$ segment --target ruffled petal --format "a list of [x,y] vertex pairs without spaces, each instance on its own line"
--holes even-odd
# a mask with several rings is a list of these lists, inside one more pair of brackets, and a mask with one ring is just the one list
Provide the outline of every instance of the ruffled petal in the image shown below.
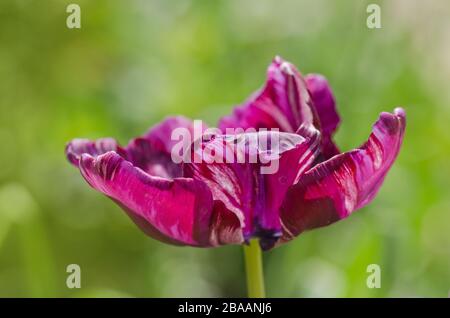
[[[183,117],[171,117],[154,127],[144,136],[132,140],[127,147],[123,148],[113,138],[105,138],[94,141],[83,139],[73,139],[66,147],[66,156],[71,163],[79,168],[84,177],[92,187],[106,195],[122,207],[132,220],[149,236],[169,244],[209,247],[225,244],[239,244],[243,242],[242,230],[238,218],[218,204],[213,202],[211,192],[203,182],[187,178],[177,178],[181,173],[181,163],[174,163],[171,157],[173,147],[178,143],[187,143],[186,149],[190,147],[191,140],[199,137],[205,128],[200,122],[195,127],[195,123]],[[172,139],[172,132],[176,129],[181,129],[181,134],[175,135],[184,138]]]
[[311,100],[305,83],[299,72],[294,65],[281,59],[280,57],[276,57],[268,68],[267,77],[267,81],[264,87],[241,106],[236,107],[231,115],[223,117],[219,122],[219,128],[226,134],[226,128],[253,128],[257,129],[264,128],[277,128],[284,132],[295,132],[301,125],[314,124],[319,125],[315,112],[311,104]]
[[214,205],[212,218],[210,224],[210,230],[209,241],[211,246],[215,246],[233,244],[240,244],[244,243],[243,230],[242,232],[241,223],[237,215],[232,212],[226,208],[223,202],[218,200],[214,201]]
[[[135,166],[139,167],[151,175],[167,178],[172,178],[181,177],[182,173],[182,169],[180,163],[181,157],[179,161],[172,159],[172,150],[177,143],[185,143],[184,148],[188,149],[192,140],[200,138],[205,126],[200,122],[196,122],[182,116],[177,116],[167,118],[157,125],[153,127],[143,136],[132,140],[125,149],[127,153],[128,158]],[[174,156],[179,154],[173,153]],[[174,133],[176,131],[179,133]]]
[[222,203],[224,208],[237,216],[243,229],[244,238],[259,237],[263,247],[272,246],[281,234],[281,227],[279,215],[279,209],[287,190],[313,162],[319,146],[319,132],[313,129],[309,130],[305,129],[304,135],[266,131],[233,135],[215,135],[203,141],[192,150],[191,162],[184,165],[185,175],[204,182],[210,188],[214,200]]
[[[114,138],[104,138],[93,141],[86,139],[75,139],[68,143],[66,147],[66,156],[71,163],[77,166],[81,155],[86,153],[94,157],[105,153],[109,151],[114,151],[124,158],[151,175],[171,179],[182,176],[182,171],[181,165],[183,150],[189,149],[192,140],[200,138],[206,127],[201,121],[193,121],[182,116],[176,116],[174,117],[169,117],[153,127],[144,135],[131,140],[126,147],[121,147]],[[172,151],[177,144],[179,144],[180,151],[176,153]]]
[[339,149],[332,140],[333,135],[340,123],[340,118],[338,113],[337,113],[335,100],[330,86],[329,86],[328,82],[324,76],[317,74],[307,74],[305,78],[306,85],[311,97],[315,109],[319,118],[322,135],[322,154],[324,161],[339,153]]
[[74,165],[78,167],[80,158],[84,154],[88,154],[92,156],[97,156],[105,153],[110,151],[114,151],[125,157],[127,156],[126,151],[121,147],[119,145],[115,139],[111,138],[104,138],[93,141],[86,139],[74,139],[66,145],[65,153],[68,160]]
[[368,204],[374,197],[378,191],[388,171],[397,157],[403,138],[406,122],[404,109],[398,108],[393,113],[382,113],[373,127],[372,133],[366,143],[358,149],[338,155],[316,166],[304,174],[295,185],[289,189],[281,208],[281,218],[283,225],[283,236],[281,242],[290,240],[306,230],[327,225],[346,217],[356,210]]
[[116,153],[111,151],[96,157],[86,154],[81,155],[79,166],[82,175],[92,187],[108,196],[125,208],[135,222],[149,234],[155,238],[169,243],[199,246],[210,246],[210,226],[213,203],[211,193],[203,183],[192,179],[182,178],[171,180],[150,176],[124,159]]

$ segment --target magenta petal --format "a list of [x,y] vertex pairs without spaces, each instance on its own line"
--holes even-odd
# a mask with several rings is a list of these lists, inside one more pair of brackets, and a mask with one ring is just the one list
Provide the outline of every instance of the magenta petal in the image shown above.
[[317,74],[308,74],[305,78],[306,85],[311,96],[312,101],[320,121],[320,126],[322,134],[322,154],[325,160],[339,153],[339,150],[332,140],[332,136],[340,123],[340,118],[337,112],[335,100],[331,88],[328,83],[328,82],[324,76]]
[[[232,135],[217,135],[208,140],[204,140],[197,149],[193,149],[192,163],[185,164],[185,175],[204,182],[210,188],[214,200],[222,203],[224,208],[237,216],[242,224],[244,237],[248,240],[252,237],[260,237],[264,246],[271,246],[281,234],[281,227],[279,215],[279,209],[287,190],[312,163],[319,147],[319,132],[313,129],[304,137],[298,134],[271,132],[263,132]],[[201,160],[194,162],[196,158]]]
[[[242,243],[243,239],[239,219],[212,202],[210,191],[202,182],[184,178],[177,178],[181,173],[181,164],[175,164],[171,157],[171,147],[179,140],[171,140],[172,131],[176,128],[184,128],[186,132],[195,138],[193,122],[183,117],[171,117],[154,127],[144,136],[132,140],[126,148],[122,148],[114,139],[106,138],[93,141],[82,139],[75,139],[66,146],[66,155],[70,162],[78,167],[89,184],[111,198],[123,208],[134,222],[147,234],[163,242],[180,245],[213,246],[224,244]],[[199,132],[203,131],[204,127],[200,127]]]
[[109,151],[114,151],[124,158],[151,175],[172,179],[181,176],[182,172],[181,164],[174,162],[171,157],[171,153],[172,147],[180,140],[172,140],[172,133],[174,129],[183,129],[191,138],[184,138],[188,143],[185,148],[189,146],[192,138],[199,138],[206,127],[200,121],[198,129],[200,136],[196,136],[194,132],[194,122],[189,119],[182,116],[169,117],[150,129],[145,135],[131,140],[126,147],[121,147],[113,138],[104,138],[93,141],[86,139],[73,139],[66,147],[66,156],[71,163],[77,166],[80,156],[85,153],[95,157]]
[[336,156],[316,166],[304,174],[295,185],[290,188],[281,207],[281,217],[283,225],[283,241],[289,240],[306,230],[327,225],[345,217],[367,204],[373,199],[381,185],[388,171],[397,157],[403,138],[406,123],[405,114],[402,108],[397,108],[393,114],[383,112],[373,127],[373,131],[366,143],[359,148]]
[[223,202],[219,201],[214,201],[214,205],[212,218],[210,224],[210,236],[209,238],[211,246],[216,246],[230,244],[240,244],[244,243],[243,233],[240,220],[237,215],[230,211],[226,208]]
[[[310,168],[319,153],[320,145],[320,133],[311,126],[308,128],[305,127],[297,132],[307,138],[296,142],[295,147],[283,149],[284,147],[280,145],[281,150],[278,161],[278,168],[277,173],[260,175],[260,185],[257,197],[256,214],[259,210],[259,218],[255,234],[261,237],[260,243],[263,250],[267,250],[273,247],[278,238],[278,233],[282,235],[280,217],[280,207],[290,186],[298,181],[305,171]],[[285,142],[284,138],[280,138],[281,143]],[[288,140],[293,143],[292,136]],[[269,235],[275,232],[277,235]]]
[[[211,192],[202,182],[191,179],[174,177],[181,173],[181,167],[171,161],[171,148],[176,141],[171,140],[172,129],[183,128],[194,137],[193,130],[193,122],[183,117],[171,117],[152,128],[145,136],[134,139],[126,148],[122,148],[114,139],[105,138],[94,141],[83,139],[74,139],[66,147],[66,155],[69,161],[80,169],[82,174],[91,186],[108,196],[121,206],[138,226],[147,234],[163,242],[180,245],[213,246],[224,244],[237,244],[243,242],[242,232],[238,219],[212,202]],[[200,127],[200,132],[205,128]]]
[[152,236],[165,242],[198,246],[209,246],[210,224],[212,212],[212,197],[207,187],[201,182],[192,179],[180,178],[169,180],[151,176],[133,165],[114,152],[108,152],[97,157],[86,154],[81,155],[79,168],[83,176],[92,187],[108,196],[125,208],[132,218]]
[[[151,128],[144,136],[134,139],[127,145],[126,150],[129,160],[135,165],[151,175],[158,176],[165,178],[173,178],[180,177],[182,173],[181,165],[174,162],[171,157],[171,150],[178,140],[172,140],[172,132],[176,129],[184,129],[194,139],[194,122],[189,119],[181,116],[167,118],[157,125]],[[205,128],[200,122],[199,132],[203,132]],[[189,141],[187,146],[191,143]]]
[[231,115],[223,117],[219,122],[219,128],[226,134],[226,128],[253,128],[257,129],[264,128],[277,128],[285,132],[295,132],[301,125],[312,124],[316,121],[315,117],[316,115],[311,105],[310,97],[304,81],[300,74],[294,65],[281,59],[280,57],[276,57],[268,68],[266,85],[241,106],[236,107]]
[[67,158],[73,165],[78,166],[80,158],[82,154],[88,154],[92,156],[97,156],[105,153],[111,151],[117,152],[123,156],[126,156],[126,153],[124,149],[118,145],[117,141],[112,138],[104,138],[93,141],[86,139],[74,139],[66,145],[66,149],[65,150]]

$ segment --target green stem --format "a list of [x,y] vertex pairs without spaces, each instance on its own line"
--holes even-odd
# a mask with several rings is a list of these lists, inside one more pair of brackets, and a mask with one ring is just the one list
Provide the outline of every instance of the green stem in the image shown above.
[[258,240],[254,239],[255,240],[251,240],[249,245],[244,245],[245,262],[246,268],[247,282],[248,298],[264,298],[265,296],[264,279],[263,275],[262,254]]

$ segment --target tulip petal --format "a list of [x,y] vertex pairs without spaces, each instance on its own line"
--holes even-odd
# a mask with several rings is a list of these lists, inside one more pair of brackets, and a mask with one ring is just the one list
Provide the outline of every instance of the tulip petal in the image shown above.
[[235,108],[231,115],[223,117],[219,122],[219,128],[226,134],[226,128],[253,128],[257,129],[264,128],[278,128],[282,131],[287,132],[294,132],[302,125],[312,124],[317,122],[317,116],[312,106],[311,100],[305,83],[302,77],[294,65],[281,59],[280,57],[276,57],[268,68],[266,85],[242,105]]
[[192,149],[192,162],[184,164],[184,171],[185,175],[204,182],[210,188],[214,201],[220,201],[226,209],[234,214],[239,218],[243,231],[244,238],[259,237],[263,246],[272,246],[281,234],[281,227],[279,215],[279,209],[287,190],[313,162],[319,147],[319,133],[316,129],[309,130],[305,129],[304,135],[266,131],[233,135],[216,135],[207,140],[203,140],[196,149]]
[[[66,156],[71,163],[77,166],[81,155],[85,153],[95,157],[110,151],[114,151],[124,158],[151,175],[170,179],[181,177],[182,171],[181,164],[175,162],[172,158],[172,149],[176,144],[181,142],[186,144],[184,148],[188,149],[193,139],[201,138],[201,135],[206,128],[201,122],[197,124],[189,119],[182,116],[176,116],[167,118],[157,125],[151,128],[145,135],[131,140],[126,147],[121,147],[113,138],[104,138],[93,141],[86,139],[73,139],[66,147]],[[177,136],[182,140],[173,139],[172,134],[176,129],[181,130],[183,136]]]
[[[177,245],[214,246],[225,244],[239,244],[243,242],[242,232],[239,220],[235,215],[224,209],[217,203],[213,203],[210,191],[201,181],[185,178],[177,178],[181,173],[181,164],[174,164],[171,158],[171,151],[174,144],[181,141],[172,140],[171,136],[174,129],[183,128],[188,135],[182,142],[190,142],[195,136],[193,122],[183,117],[171,117],[149,130],[148,134],[133,140],[124,149],[113,138],[105,138],[94,141],[83,139],[74,139],[66,147],[66,155],[69,161],[80,169],[81,173],[92,187],[105,194],[122,207],[132,220],[148,235],[163,242]],[[197,128],[201,134],[205,127],[201,123]]]
[[[186,149],[189,146],[194,138],[200,138],[205,127],[200,122],[197,128],[197,132],[195,130],[195,123],[189,119],[182,116],[169,117],[157,125],[151,128],[144,136],[134,139],[127,145],[126,150],[128,158],[134,165],[142,169],[151,175],[167,178],[172,178],[181,177],[182,173],[181,164],[174,162],[171,156],[173,147],[180,141],[172,139],[172,133],[176,130],[182,130],[183,136],[181,142],[186,142]],[[198,132],[199,136],[194,135]]]
[[341,152],[339,150],[332,140],[332,137],[340,122],[339,114],[337,113],[335,100],[331,88],[328,83],[328,82],[324,76],[317,74],[307,74],[305,78],[306,85],[310,94],[314,107],[320,120],[320,125],[322,136],[322,154],[324,161]]
[[223,202],[218,200],[214,201],[214,205],[212,217],[210,224],[210,231],[209,242],[211,246],[215,246],[231,244],[240,244],[244,243],[243,234],[240,221],[236,214],[228,210],[225,206]]
[[208,189],[202,182],[185,178],[179,178],[171,180],[151,176],[124,159],[116,153],[112,151],[96,157],[86,154],[81,155],[79,166],[82,175],[92,187],[108,196],[125,208],[136,223],[145,229],[148,234],[160,240],[171,243],[198,246],[209,246],[210,225],[212,209],[212,197]]
[[[296,183],[306,170],[310,168],[315,161],[319,153],[320,141],[320,133],[311,126],[306,125],[300,128],[297,132],[303,138],[300,140],[295,140],[289,134],[281,133],[278,160],[278,170],[273,173],[267,173],[260,176],[259,191],[258,190],[256,210],[259,215],[259,220],[255,225],[257,226],[254,235],[260,237],[260,244],[263,250],[268,250],[274,245],[281,234],[280,207],[290,186]],[[287,139],[284,135],[288,135]]]
[[349,215],[354,211],[366,205],[373,199],[380,187],[388,171],[397,157],[403,138],[406,121],[404,110],[398,107],[393,114],[383,112],[373,127],[372,133],[366,143],[359,148],[336,156],[316,166],[304,174],[295,185],[290,188],[282,205],[280,214],[283,225],[283,236],[281,242],[290,240],[304,231],[330,224]]
[[97,156],[105,153],[110,151],[114,151],[118,153],[124,157],[126,157],[126,151],[112,138],[104,138],[93,141],[86,139],[74,139],[67,144],[65,151],[68,160],[74,165],[78,167],[80,158],[82,154],[88,154],[92,156]]

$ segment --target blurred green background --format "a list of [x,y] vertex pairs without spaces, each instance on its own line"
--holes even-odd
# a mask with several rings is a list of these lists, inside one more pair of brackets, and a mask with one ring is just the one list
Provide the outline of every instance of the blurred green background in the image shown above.
[[[101,0],[95,1],[27,0],[3,0],[0,6],[0,296],[53,296],[76,297],[125,296],[246,296],[242,249],[237,246],[208,249],[180,248],[165,245],[144,236],[114,203],[88,187],[77,170],[70,166],[64,156],[65,143],[75,137],[95,138],[113,135],[123,144],[171,113],[207,120],[211,125],[264,83],[267,64],[278,54],[296,64],[303,73],[318,72],[326,75],[334,89],[343,122],[335,138],[344,151],[360,145],[367,137],[378,113],[402,105],[407,110],[408,125],[403,149],[374,203],[343,221],[329,227],[303,234],[291,243],[264,254],[267,295],[273,297],[347,296],[352,297],[432,296],[447,297],[450,290],[450,62],[450,4],[447,0],[333,1],[262,0],[194,1]],[[81,6],[82,29],[67,29],[66,24],[66,6],[73,1]],[[366,8],[369,3],[378,3],[382,10],[382,29],[368,29]],[[81,265],[81,289],[67,289],[66,284],[66,266],[73,263]],[[377,263],[382,269],[381,289],[366,288],[367,265]]]

